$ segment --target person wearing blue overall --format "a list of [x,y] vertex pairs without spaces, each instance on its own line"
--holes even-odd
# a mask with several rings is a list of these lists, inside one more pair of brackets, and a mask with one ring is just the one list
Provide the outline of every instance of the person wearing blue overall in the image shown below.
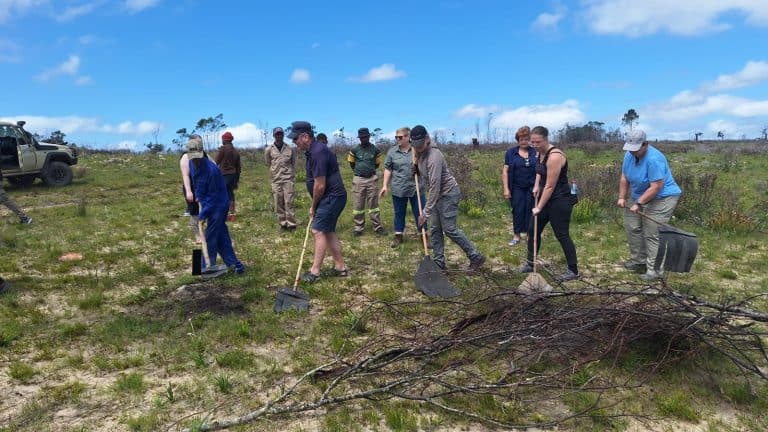
[[535,169],[537,158],[536,150],[529,145],[530,139],[530,130],[529,126],[523,126],[516,132],[515,137],[518,145],[507,150],[502,171],[503,193],[505,199],[509,200],[513,216],[513,239],[508,243],[511,247],[521,242],[521,233],[527,233],[532,220],[531,212],[534,205],[533,188],[536,174]]
[[229,211],[229,195],[225,180],[216,164],[206,156],[203,147],[202,139],[198,137],[192,137],[187,144],[194,195],[200,206],[198,220],[207,222],[204,234],[211,263],[203,263],[203,269],[215,264],[217,255],[221,256],[224,264],[239,274],[244,273],[245,267],[236,257],[226,223],[227,216]]

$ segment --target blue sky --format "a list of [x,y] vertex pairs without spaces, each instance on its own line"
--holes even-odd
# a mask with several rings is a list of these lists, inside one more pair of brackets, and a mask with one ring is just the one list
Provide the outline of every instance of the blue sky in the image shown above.
[[169,144],[177,128],[193,128],[198,119],[222,113],[239,147],[263,145],[263,130],[307,119],[329,135],[343,126],[350,137],[358,127],[380,128],[387,137],[402,125],[424,124],[430,131],[441,130],[445,137],[467,141],[479,131],[484,141],[488,124],[499,140],[523,124],[560,128],[566,123],[604,122],[607,127],[621,127],[622,114],[634,107],[651,139],[690,139],[697,130],[712,139],[722,129],[728,138],[759,137],[768,120],[768,0],[723,0],[419,1],[293,1],[273,2],[181,0],[0,0],[0,82],[5,88],[0,120],[27,120],[29,130],[45,134],[57,129],[66,133],[69,141],[92,147],[144,149],[157,129],[160,142]]

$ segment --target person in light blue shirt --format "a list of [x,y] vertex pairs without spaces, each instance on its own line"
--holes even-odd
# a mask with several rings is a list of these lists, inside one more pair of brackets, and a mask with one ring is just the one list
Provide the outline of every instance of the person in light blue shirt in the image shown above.
[[642,216],[642,213],[664,224],[669,221],[682,193],[681,189],[674,179],[666,157],[657,149],[649,144],[644,131],[637,129],[631,131],[623,148],[626,152],[623,161],[617,206],[624,209],[624,225],[627,236],[631,256],[623,265],[628,270],[641,273],[641,279],[649,281],[662,277],[661,263],[655,263],[659,242],[659,229],[658,224]]

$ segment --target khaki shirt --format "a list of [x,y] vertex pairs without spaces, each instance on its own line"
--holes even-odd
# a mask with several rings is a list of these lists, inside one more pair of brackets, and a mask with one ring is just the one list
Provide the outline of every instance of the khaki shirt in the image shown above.
[[265,161],[270,170],[270,182],[277,184],[291,182],[295,182],[295,167],[296,159],[295,150],[285,142],[280,151],[274,143],[265,149]]
[[428,195],[425,206],[423,210],[425,217],[430,218],[435,205],[440,198],[450,194],[459,193],[459,187],[457,181],[449,170],[443,154],[437,149],[431,147],[419,155],[417,160],[419,172],[424,178]]

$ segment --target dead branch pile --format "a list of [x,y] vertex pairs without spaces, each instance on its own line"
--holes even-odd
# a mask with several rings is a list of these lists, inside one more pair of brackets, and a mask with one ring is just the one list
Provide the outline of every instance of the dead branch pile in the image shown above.
[[[434,302],[372,303],[360,317],[369,331],[364,337],[351,332],[346,344],[328,363],[306,373],[261,409],[238,418],[207,423],[200,430],[218,430],[269,416],[311,411],[356,400],[373,401],[395,399],[421,402],[444,415],[504,428],[552,427],[574,418],[609,419],[626,414],[614,409],[624,390],[644,385],[651,376],[678,361],[694,361],[702,355],[721,355],[748,378],[765,380],[768,361],[763,340],[768,315],[751,310],[754,297],[737,303],[716,304],[664,289],[628,286],[584,292],[559,291],[529,295],[511,289],[484,295],[472,302]],[[587,404],[569,403],[576,394],[587,395]]]

